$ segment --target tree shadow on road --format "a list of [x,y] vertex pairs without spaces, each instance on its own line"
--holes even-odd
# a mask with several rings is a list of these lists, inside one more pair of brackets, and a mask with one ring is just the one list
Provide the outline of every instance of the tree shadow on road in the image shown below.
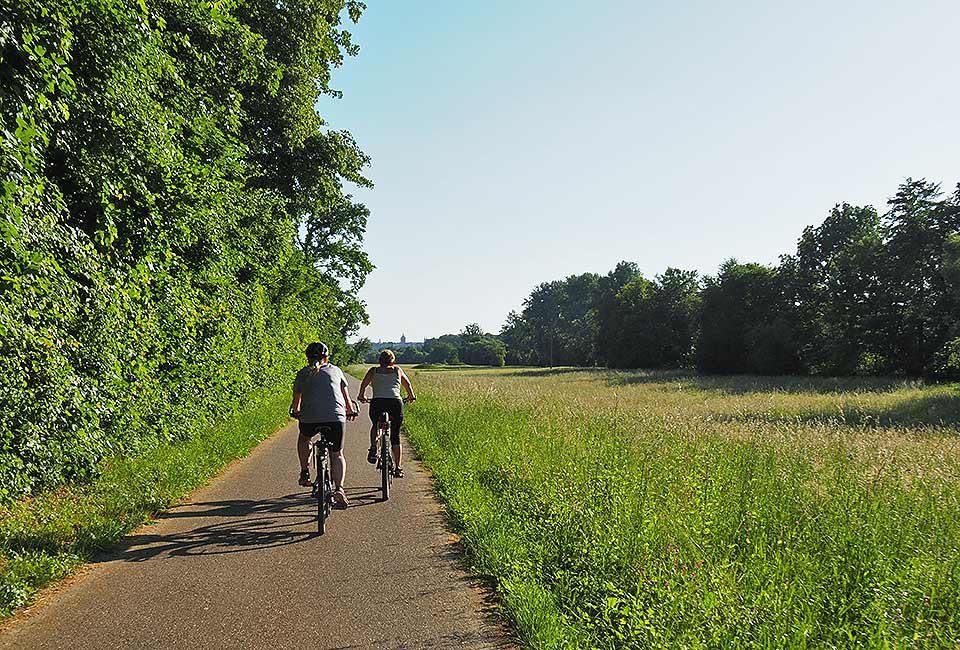
[[127,536],[114,548],[95,557],[94,562],[115,561],[140,562],[160,557],[224,554],[259,550],[306,541],[316,536],[315,528],[310,527],[316,516],[315,500],[306,492],[262,500],[231,500],[193,503],[174,507],[156,516],[162,526],[165,521],[187,518],[217,518],[217,522],[178,532],[163,534],[155,531],[156,526],[149,526]]

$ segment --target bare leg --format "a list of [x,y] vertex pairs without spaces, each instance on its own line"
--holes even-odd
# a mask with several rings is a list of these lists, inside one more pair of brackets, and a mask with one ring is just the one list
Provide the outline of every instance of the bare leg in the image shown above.
[[402,467],[402,447],[399,445],[392,445],[391,449],[394,461],[395,467],[398,468]]
[[370,447],[376,447],[377,432],[377,428],[376,424],[372,424],[370,431]]
[[346,469],[346,462],[342,451],[334,452],[330,451],[330,457],[331,473],[335,488],[339,488],[342,487],[345,479]]
[[311,445],[311,439],[302,435],[298,435],[298,453],[301,471],[308,469],[308,464]]

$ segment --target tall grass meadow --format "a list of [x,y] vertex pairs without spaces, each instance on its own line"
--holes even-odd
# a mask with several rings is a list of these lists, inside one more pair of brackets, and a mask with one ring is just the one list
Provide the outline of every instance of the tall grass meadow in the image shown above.
[[524,642],[536,648],[960,647],[960,445],[957,389],[883,380],[762,379],[751,377],[704,379],[678,373],[510,370],[416,373],[418,400],[406,420],[409,435],[431,471],[474,568],[492,583]]

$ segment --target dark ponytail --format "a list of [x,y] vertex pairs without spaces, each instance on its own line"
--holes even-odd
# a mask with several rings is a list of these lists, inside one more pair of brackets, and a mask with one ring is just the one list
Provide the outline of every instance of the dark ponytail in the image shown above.
[[311,366],[313,366],[315,371],[318,369],[320,363],[329,356],[329,351],[326,345],[320,342],[312,342],[306,348],[305,353]]

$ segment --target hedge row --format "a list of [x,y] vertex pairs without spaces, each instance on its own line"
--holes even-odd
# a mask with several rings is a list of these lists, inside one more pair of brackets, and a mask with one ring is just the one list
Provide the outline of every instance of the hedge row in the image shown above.
[[[314,108],[320,94],[329,92],[330,69],[355,49],[339,21],[344,10],[356,21],[361,5],[341,0],[300,0],[278,3],[249,0],[152,0],[124,3],[105,0],[0,0],[0,453],[0,503],[97,473],[106,458],[194,435],[257,389],[289,381],[307,341],[322,338],[345,352],[344,338],[365,316],[361,305],[349,297],[371,268],[359,246],[368,213],[343,193],[343,180],[367,184],[360,171],[368,161],[348,133],[328,131]],[[305,244],[304,234],[323,231],[323,246]]]

